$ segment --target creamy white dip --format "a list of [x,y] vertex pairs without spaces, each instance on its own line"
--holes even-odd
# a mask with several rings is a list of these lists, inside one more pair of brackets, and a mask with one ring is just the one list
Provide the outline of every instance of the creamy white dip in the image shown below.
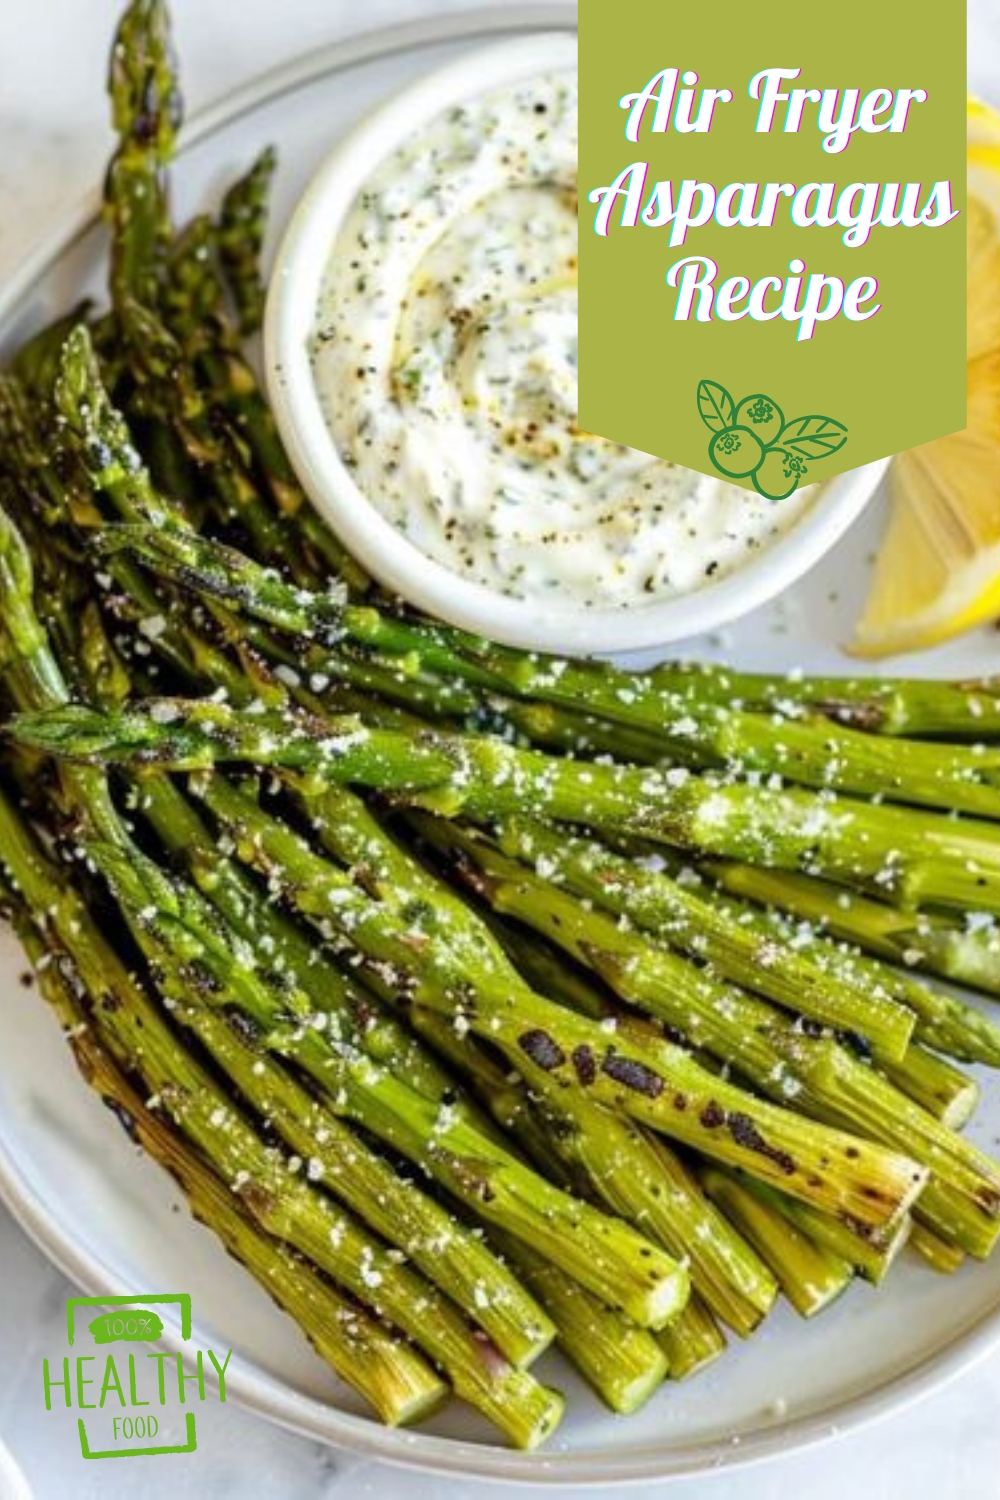
[[575,73],[567,70],[513,85],[441,114],[378,167],[338,235],[323,282],[312,354],[320,400],[339,451],[362,492],[415,546],[454,572],[518,598],[552,597],[595,608],[622,608],[691,591],[734,570],[788,529],[811,501],[811,488],[778,502],[581,431],[577,425],[577,89]]

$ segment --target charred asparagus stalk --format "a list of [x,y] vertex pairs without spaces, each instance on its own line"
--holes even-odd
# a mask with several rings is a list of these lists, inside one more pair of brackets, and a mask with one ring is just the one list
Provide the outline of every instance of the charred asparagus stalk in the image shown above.
[[79,977],[64,970],[69,961],[48,946],[26,910],[8,897],[5,903],[34,967],[38,988],[58,1016],[82,1077],[116,1115],[132,1138],[172,1176],[186,1198],[193,1216],[214,1232],[232,1256],[247,1269],[279,1307],[295,1319],[320,1356],[338,1376],[366,1397],[383,1423],[394,1426],[421,1421],[447,1399],[447,1386],[414,1349],[395,1337],[360,1304],[346,1297],[286,1244],[263,1233],[239,1205],[239,1198],[165,1119],[150,1108],[124,1072],[129,1060],[119,1051],[115,1056],[99,1035],[99,1023],[89,1017],[78,994]]
[[785,1295],[799,1314],[808,1319],[820,1312],[845,1291],[853,1276],[852,1265],[834,1252],[818,1245],[773,1207],[757,1197],[736,1178],[714,1168],[703,1173],[704,1186],[714,1200],[751,1240],[777,1276]]
[[1000,678],[985,678],[960,682],[899,678],[825,678],[794,674],[785,676],[745,673],[715,665],[694,663],[659,665],[652,674],[660,687],[707,702],[740,702],[746,707],[778,712],[790,718],[803,713],[820,713],[840,724],[875,734],[963,740],[989,741],[1000,735]]
[[956,809],[984,818],[1000,819],[1000,751],[916,742],[885,743],[878,737],[822,720],[774,718],[665,691],[653,675],[628,673],[604,664],[549,660],[480,642],[443,627],[401,624],[369,606],[365,613],[292,587],[276,572],[232,550],[209,546],[194,533],[154,533],[147,527],[108,540],[110,545],[129,545],[149,564],[284,630],[312,640],[331,642],[341,638],[416,657],[424,668],[510,696],[544,701],[649,735],[662,745],[662,756],[698,769],[726,768],[738,762],[744,770],[775,775],[821,790],[834,789],[854,795],[885,797],[938,809]]
[[171,157],[183,111],[164,0],[132,0],[120,23],[112,49],[109,82],[113,119],[120,143],[109,168],[105,192],[105,211],[112,227],[111,284],[113,297],[132,296],[153,303],[171,233],[164,170]]
[[[874,1224],[891,1223],[904,1213],[925,1183],[925,1172],[913,1162],[761,1102],[703,1071],[683,1049],[662,1041],[637,1042],[575,1015],[529,991],[469,912],[458,922],[448,920],[443,908],[415,910],[405,930],[355,885],[351,878],[314,853],[303,840],[222,779],[214,776],[198,788],[205,802],[234,840],[240,857],[259,869],[329,936],[335,929],[374,959],[415,976],[419,1001],[454,1018],[502,1048],[529,1081],[544,1075],[586,1089],[593,1099],[783,1186],[788,1192]],[[812,1173],[806,1163],[823,1157],[821,1169]]]
[[341,1285],[414,1340],[444,1371],[457,1392],[491,1418],[516,1445],[530,1446],[546,1438],[561,1415],[562,1399],[485,1347],[451,1304],[417,1273],[395,1259],[349,1215],[333,1206],[310,1184],[289,1169],[289,1158],[261,1141],[251,1124],[179,1043],[149,999],[98,930],[84,900],[43,854],[7,801],[0,798],[0,849],[7,874],[32,911],[45,914],[46,928],[71,959],[87,990],[99,998],[97,1008],[116,1044],[137,1060],[146,1089],[159,1096],[175,1124],[234,1189],[262,1229],[294,1246]]
[[[554,1150],[576,1171],[582,1170],[592,1192],[671,1251],[690,1262],[693,1283],[711,1310],[743,1337],[748,1335],[771,1307],[778,1288],[721,1215],[715,1214],[690,1173],[665,1143],[588,1100],[583,1093],[550,1087],[536,1078],[530,1103],[508,1073],[494,1065],[483,1049],[438,1023],[450,1035],[446,1051],[456,1068],[472,1078],[500,1118],[510,1119],[531,1110],[551,1125],[534,1151],[537,1160]],[[363,870],[366,888],[403,917],[414,903],[427,903],[439,909],[450,899],[440,884],[410,853],[398,845],[357,797],[340,789],[315,795],[308,785],[298,788],[304,809],[325,848],[344,864]],[[585,1015],[608,1015],[587,996],[563,974],[557,997]]]
[[921,911],[902,911],[856,892],[848,892],[813,877],[778,871],[750,869],[735,862],[714,861],[706,868],[712,879],[727,892],[776,908],[813,925],[818,935],[828,935],[908,970],[920,970],[995,996],[1000,995],[1000,930],[995,922],[972,910],[963,921]]
[[719,981],[607,915],[550,886],[533,872],[508,860],[480,837],[450,829],[447,836],[474,864],[473,878],[500,910],[536,927],[592,967],[626,1000],[654,1013],[777,1101],[794,1100],[804,1112],[886,1142],[930,1166],[934,1174],[922,1198],[920,1210],[947,1215],[960,1243],[973,1254],[986,1255],[1000,1233],[1000,1167],[833,1041],[801,1035],[794,1022],[766,1002]]
[[[621,915],[724,976],[839,1031],[868,1039],[883,1061],[899,1061],[878,1033],[886,1015],[909,1014],[913,1033],[926,1044],[964,1059],[1000,1066],[1000,1029],[975,1009],[953,998],[911,981],[882,965],[852,959],[821,939],[828,927],[834,937],[846,935],[836,924],[839,913],[868,912],[866,898],[809,879],[753,867],[712,862],[707,868],[722,887],[762,902],[780,905],[815,924],[815,934],[780,929],[746,906],[735,908],[710,890],[673,878],[660,857],[628,858],[599,844],[521,818],[496,824],[496,837],[504,851],[541,869],[546,879]],[[894,920],[904,931],[910,918],[878,905],[887,929]],[[882,955],[904,964],[903,951],[892,952],[887,943]],[[788,903],[796,891],[804,894],[798,907]],[[805,896],[816,894],[819,902],[810,908]]]
[[[357,1176],[370,1175],[362,1200],[383,1206],[382,1233],[390,1232],[396,1215],[404,1246],[420,1265],[422,1256],[446,1258],[453,1243],[467,1289],[461,1295],[455,1270],[444,1273],[453,1296],[504,1321],[503,1338],[530,1360],[552,1333],[510,1277],[504,1278],[476,1240],[478,1266],[470,1265],[468,1237],[442,1214],[429,1223],[432,1203],[398,1185],[393,1194],[391,1172],[375,1183],[377,1160],[349,1140],[341,1146],[334,1112],[343,1111],[431,1172],[487,1222],[495,1222],[543,1252],[612,1305],[622,1306],[639,1321],[660,1327],[684,1302],[687,1280],[677,1267],[629,1228],[568,1197],[462,1120],[452,1120],[448,1105],[436,1106],[316,1029],[314,1016],[296,1006],[294,992],[271,996],[253,973],[245,945],[234,949],[231,936],[198,911],[193,892],[184,896],[133,852],[127,866],[120,852],[90,845],[88,851],[109,878],[138,935],[158,945],[162,963],[164,943],[171,943],[176,962],[211,976],[210,1005],[240,1009],[264,1044],[295,1059],[322,1089],[330,1108],[310,1111],[308,1097],[282,1070],[253,1055],[226,1054],[224,1066],[239,1068],[239,1086],[263,1116],[272,1118],[298,1155],[314,1140],[312,1151],[335,1191],[351,1164]],[[184,1018],[203,1036],[210,1030],[214,1055],[225,1045],[225,1028],[203,1020],[204,1007],[188,1005]],[[179,1006],[191,986],[182,967],[173,998]],[[406,1228],[403,1211],[413,1213]]]

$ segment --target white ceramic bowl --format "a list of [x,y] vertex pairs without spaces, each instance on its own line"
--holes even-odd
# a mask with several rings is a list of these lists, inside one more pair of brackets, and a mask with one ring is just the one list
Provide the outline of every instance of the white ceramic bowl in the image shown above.
[[627,652],[660,646],[713,629],[763,604],[796,581],[824,555],[863,510],[887,467],[887,459],[841,475],[823,485],[811,507],[783,537],[733,574],[688,595],[625,609],[593,610],[563,601],[513,598],[459,576],[422,552],[385,518],[355,484],[325,420],[311,368],[309,352],[326,264],[347,215],[379,164],[422,125],[459,102],[543,71],[576,66],[576,34],[554,32],[488,46],[428,75],[367,116],[328,156],[298,205],[280,247],[271,284],[265,326],[265,360],[270,393],[280,429],[302,483],[318,509],[353,554],[386,587],[428,613],[485,636],[521,647],[557,652]]

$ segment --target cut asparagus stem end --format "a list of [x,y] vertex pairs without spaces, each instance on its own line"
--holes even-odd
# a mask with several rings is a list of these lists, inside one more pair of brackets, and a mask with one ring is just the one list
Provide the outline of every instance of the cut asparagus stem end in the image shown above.
[[707,1192],[755,1246],[777,1277],[786,1297],[801,1316],[811,1318],[840,1296],[853,1278],[853,1266],[840,1256],[810,1240],[801,1230],[732,1177],[715,1169],[708,1169],[701,1176]]
[[667,1356],[670,1379],[678,1381],[687,1380],[703,1370],[721,1356],[726,1350],[725,1336],[713,1316],[697,1297],[692,1297],[682,1313],[666,1328],[659,1333],[658,1338]]
[[879,1235],[872,1235],[774,1190],[768,1186],[741,1174],[737,1180],[743,1188],[800,1229],[808,1239],[854,1268],[856,1272],[874,1285],[881,1284],[909,1239],[913,1228],[913,1219],[907,1216],[892,1231]]
[[[962,1060],[1000,1067],[1000,1030],[991,1019],[969,1005],[874,960],[884,960],[905,970],[920,969],[992,994],[1000,987],[1000,953],[995,926],[969,933],[951,925],[944,918],[924,912],[907,912],[809,875],[745,865],[736,861],[706,861],[701,868],[721,889],[738,898],[774,909],[768,915],[747,904],[736,908],[742,919],[775,934],[775,916],[779,911],[810,925],[816,934],[804,946],[822,958],[824,964],[853,983],[894,993],[918,1015],[917,1037],[928,1046]],[[826,938],[854,945],[873,959],[833,946]]]
[[901,1061],[895,1064],[882,1061],[880,1071],[904,1094],[954,1132],[960,1130],[972,1119],[980,1099],[980,1087],[974,1079],[964,1074],[945,1060],[918,1046],[911,1046]]
[[825,1053],[824,1067],[829,1075],[832,1098],[840,1098],[845,1117],[860,1122],[876,1137],[905,1147],[928,1166],[931,1176],[919,1209],[949,1213],[951,1234],[967,1252],[977,1256],[987,1255],[1000,1234],[1000,1167],[976,1147],[899,1093],[875,1072],[841,1050],[830,1048]]
[[610,1309],[539,1254],[505,1237],[500,1241],[528,1285],[555,1322],[560,1347],[608,1407],[622,1416],[640,1409],[660,1385],[667,1374],[667,1358],[659,1342],[651,1333],[632,1324],[622,1315]]
[[551,1437],[561,1421],[565,1410],[565,1398],[560,1391],[542,1385],[528,1371],[511,1371],[505,1381],[504,1415],[502,1423],[494,1416],[513,1445],[524,1451],[534,1450]]
[[909,1243],[912,1249],[930,1269],[940,1274],[947,1275],[955,1274],[962,1266],[966,1259],[965,1253],[957,1246],[944,1239],[923,1223],[915,1223]]

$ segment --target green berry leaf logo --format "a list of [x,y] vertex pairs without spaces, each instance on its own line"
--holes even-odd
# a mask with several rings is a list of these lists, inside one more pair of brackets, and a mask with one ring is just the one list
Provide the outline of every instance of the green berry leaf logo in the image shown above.
[[761,465],[765,450],[758,437],[746,427],[734,426],[717,433],[710,442],[709,451],[713,464],[723,473],[730,477],[738,478],[752,476]]
[[830,418],[819,416],[810,416],[797,419],[784,427],[780,435],[780,442],[802,458],[819,459],[837,452],[846,442],[847,430],[843,425]]
[[780,435],[784,426],[784,417],[779,405],[765,395],[757,394],[747,398],[739,404],[736,413],[736,423],[749,428],[758,436],[762,444],[766,447],[770,446]]
[[831,418],[812,414],[786,422],[781,408],[772,398],[762,393],[750,394],[737,405],[723,385],[703,379],[698,386],[697,398],[700,416],[713,435],[709,445],[709,456],[714,467],[731,479],[750,478],[758,494],[775,501],[788,498],[808,475],[807,461],[818,461],[840,450],[848,439],[847,427]]
[[699,410],[703,421],[714,433],[735,425],[735,405],[728,391],[722,386],[710,381],[702,380],[698,388],[698,398]]

